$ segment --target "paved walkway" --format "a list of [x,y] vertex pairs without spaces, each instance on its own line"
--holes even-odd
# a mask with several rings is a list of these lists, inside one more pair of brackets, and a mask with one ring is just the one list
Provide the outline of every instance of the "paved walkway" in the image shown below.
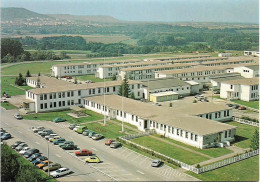
[[248,150],[250,149],[248,148],[249,149],[244,149],[234,146],[228,146],[230,147],[225,147],[228,149],[233,151],[233,153],[225,155],[215,158],[199,163],[200,165],[201,166],[216,162],[223,160],[227,158],[230,158],[238,154],[240,154],[244,153]]

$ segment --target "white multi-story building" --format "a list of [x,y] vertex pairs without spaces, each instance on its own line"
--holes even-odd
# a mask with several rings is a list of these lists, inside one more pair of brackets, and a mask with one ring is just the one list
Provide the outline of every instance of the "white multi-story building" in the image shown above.
[[210,82],[212,86],[213,90],[220,90],[220,88],[221,82],[231,80],[235,80],[245,78],[243,77],[242,77],[240,73],[224,73],[226,74],[213,75],[209,77]]
[[237,72],[241,74],[241,76],[246,77],[244,78],[248,78],[259,77],[259,64],[255,64],[257,65],[243,66],[235,67],[234,70],[234,72]]
[[186,105],[182,107],[174,107],[172,108],[160,107],[115,95],[106,95],[104,102],[104,97],[100,96],[85,98],[84,101],[84,107],[95,112],[106,115],[111,119],[113,118],[136,126],[140,131],[154,130],[159,134],[198,148],[207,148],[226,143],[226,144],[230,144],[230,142],[234,141],[234,137],[236,133],[236,127],[231,125],[226,124],[216,121],[221,121],[230,120],[232,117],[232,110],[226,106],[209,103],[201,103]]
[[143,60],[121,60],[117,61],[107,61],[91,62],[77,63],[63,64],[53,65],[51,69],[51,75],[55,77],[72,76],[78,75],[95,74],[97,70],[100,66],[107,65],[125,64],[128,63],[134,63],[142,61]]
[[220,97],[226,99],[237,99],[245,101],[259,100],[259,79],[258,77],[256,78],[246,78],[234,80],[225,81],[221,83],[220,92]]
[[[101,95],[107,94],[118,94],[120,86],[122,83],[122,81],[112,81],[102,82],[83,84],[75,84],[53,78],[45,77],[45,83],[43,88],[39,88],[28,90],[26,92],[26,100],[24,104],[26,109],[28,109],[32,112],[44,112],[57,110],[68,109],[74,105],[83,105],[82,99],[86,97]],[[142,96],[141,83],[136,81],[128,80],[130,91],[134,94],[135,98],[141,98]],[[31,77],[27,79],[27,83],[35,80],[37,77]],[[53,83],[57,83],[54,86]]]
[[207,66],[217,66],[226,65],[239,64],[250,63],[254,63],[254,60],[252,59],[236,59],[234,60],[217,61],[207,62],[202,63],[202,65]]

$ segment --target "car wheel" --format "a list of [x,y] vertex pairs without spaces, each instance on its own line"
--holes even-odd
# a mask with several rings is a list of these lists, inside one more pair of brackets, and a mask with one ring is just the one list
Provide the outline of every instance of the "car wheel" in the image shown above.
[[58,178],[60,176],[58,175],[54,177]]

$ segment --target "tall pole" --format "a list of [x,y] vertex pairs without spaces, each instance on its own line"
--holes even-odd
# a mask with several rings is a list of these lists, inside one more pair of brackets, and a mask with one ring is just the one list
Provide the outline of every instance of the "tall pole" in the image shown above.
[[49,155],[49,144],[47,140],[47,148],[48,162],[48,176],[50,176],[50,171],[49,160],[50,162]]
[[124,132],[124,116],[123,105],[124,91],[124,81],[123,79],[122,90],[122,132]]
[[[104,95],[104,125],[106,125],[106,114],[105,111],[106,113],[105,108],[105,94],[106,90],[105,85],[105,68],[103,73],[104,83],[104,91],[103,89]],[[104,66],[105,64],[105,57],[104,59]]]

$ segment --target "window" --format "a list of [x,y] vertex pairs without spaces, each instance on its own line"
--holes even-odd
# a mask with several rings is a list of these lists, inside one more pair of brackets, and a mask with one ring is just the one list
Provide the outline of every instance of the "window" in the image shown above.
[[230,85],[230,89],[233,89],[233,85]]
[[159,125],[160,124],[156,123],[156,127],[158,130]]
[[62,101],[62,105],[65,106],[65,101]]
[[61,93],[58,93],[58,97],[61,98]]
[[188,132],[186,132],[185,135],[186,138],[188,138]]
[[195,136],[195,141],[199,140],[198,139],[198,136],[196,134]]
[[170,133],[171,127],[168,126],[168,133]]
[[47,109],[47,103],[43,104],[45,105],[45,109]]
[[68,100],[67,103],[68,106],[70,106],[70,100]]
[[40,100],[43,100],[43,95],[40,95]]
[[107,87],[107,92],[109,92],[109,87]]
[[126,113],[124,111],[124,118],[126,118]]
[[136,115],[136,122],[138,122],[138,117]]
[[74,95],[74,91],[71,91],[71,97],[75,96]]
[[67,92],[67,97],[70,97],[70,92]]
[[193,140],[193,133],[191,133],[190,136],[191,140]]
[[180,130],[180,136],[183,136],[183,132],[184,131]]
[[92,93],[95,94],[95,89],[92,89]]
[[44,94],[44,100],[47,100],[47,94]]
[[227,136],[228,132],[226,130],[225,132],[225,138],[227,138]]
[[231,130],[229,130],[228,138],[229,137],[231,137]]
[[179,133],[179,129],[177,129],[177,133],[178,137],[180,134]]
[[116,92],[116,87],[113,87],[113,92]]
[[61,107],[61,101],[59,101],[59,107]]
[[91,95],[91,88],[89,91],[89,95]]
[[65,92],[62,92],[62,98],[65,98]]
[[132,120],[134,120],[134,115],[132,115]]
[[122,111],[120,111],[120,115],[122,118]]
[[172,134],[174,134],[174,127],[172,127]]
[[43,104],[40,104],[40,108],[43,109]]
[[54,107],[56,107],[56,102],[54,102]]
[[71,105],[74,105],[74,100],[71,100]]
[[56,93],[53,93],[53,99],[56,99]]
[[81,99],[78,99],[78,104],[81,104]]
[[50,108],[54,107],[53,106],[52,102],[50,102]]
[[81,90],[78,91],[78,96],[81,96]]
[[229,110],[227,110],[227,116],[229,116]]
[[99,87],[98,89],[98,93],[101,93],[101,89]]
[[49,98],[52,99],[52,94],[51,95],[50,93]]

